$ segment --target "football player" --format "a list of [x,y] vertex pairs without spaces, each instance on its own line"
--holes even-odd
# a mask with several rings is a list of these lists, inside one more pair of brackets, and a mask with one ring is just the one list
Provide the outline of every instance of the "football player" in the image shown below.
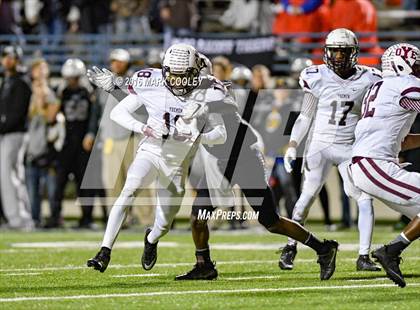
[[[359,47],[357,38],[352,31],[342,28],[338,28],[329,33],[325,41],[324,65],[311,66],[303,70],[300,77],[300,84],[305,93],[300,114],[293,127],[288,148],[284,156],[285,167],[288,172],[292,172],[292,163],[296,158],[297,148],[309,130],[312,124],[311,132],[305,148],[303,169],[304,177],[302,192],[294,208],[292,219],[303,224],[307,217],[310,207],[326,180],[328,173],[333,165],[337,166],[340,174],[343,178],[346,194],[357,201],[359,212],[358,226],[360,237],[359,256],[356,263],[357,270],[376,271],[381,270],[369,257],[374,218],[372,200],[370,196],[362,192],[349,182],[348,175],[346,171],[354,139],[354,130],[359,118],[362,99],[367,89],[375,82],[381,78],[380,73],[372,68],[357,65]],[[283,248],[279,262],[282,269],[289,270],[293,268],[293,263],[297,252],[296,241],[290,238],[288,244]]]
[[[195,120],[184,121],[183,116],[188,105],[195,103],[188,98],[198,88],[207,83],[206,101],[221,101],[226,95],[225,88],[214,81],[199,81],[200,64],[198,54],[192,46],[184,44],[175,44],[168,49],[163,60],[163,69],[147,69],[136,72],[131,80],[127,80],[129,93],[110,113],[110,118],[128,130],[143,134],[145,138],[140,141],[137,154],[128,171],[124,187],[111,210],[101,248],[97,255],[87,262],[88,267],[104,272],[110,260],[111,250],[125,218],[128,208],[133,205],[136,190],[148,187],[153,181],[157,180],[159,185],[157,192],[157,202],[161,207],[159,221],[152,230],[146,230],[145,242],[155,249],[157,240],[168,231],[179,208],[185,191],[184,184],[190,161],[196,150],[198,141],[203,144],[216,144],[225,142],[225,129],[221,117],[213,119],[214,130],[200,135],[201,129]],[[149,116],[146,124],[135,119],[132,114],[144,104]],[[146,267],[155,263],[143,255],[142,264]]]
[[355,133],[356,138],[352,153],[351,176],[355,185],[363,191],[381,200],[390,207],[412,219],[408,225],[398,237],[388,244],[372,252],[372,256],[382,265],[390,279],[402,288],[406,285],[399,266],[401,260],[400,255],[412,242],[420,237],[420,173],[403,170],[404,164],[399,164],[398,155],[400,151],[420,147],[420,135],[407,134],[420,110],[420,49],[412,44],[401,43],[389,47],[382,56],[382,69],[383,79],[375,83],[365,95],[362,108],[362,118],[357,125]]
[[[265,185],[263,191],[258,193],[263,195],[265,202],[263,205],[267,206],[264,215],[260,220],[267,229],[272,232],[284,234],[292,237],[300,241],[315,250],[319,256],[318,261],[321,267],[321,279],[325,280],[330,278],[334,272],[335,268],[335,262],[338,245],[335,241],[329,240],[322,242],[300,225],[292,221],[283,218],[279,218],[275,211],[274,205],[272,201],[271,192]],[[205,250],[196,252],[198,263],[193,270],[198,271],[194,277],[185,277],[199,279],[214,278],[217,273],[214,268],[214,265],[208,266],[211,261],[208,248],[199,246],[201,243],[208,244],[208,230],[206,221],[194,223],[198,219],[193,216],[193,233],[196,246],[198,250]],[[223,100],[213,101],[205,105],[193,103],[186,110],[195,112],[189,114],[195,114],[198,119],[201,115],[212,112],[223,113],[227,115],[232,114],[234,121],[237,125],[241,124],[241,135],[245,134],[247,126],[240,118],[238,120],[236,112],[237,107],[230,96],[226,96]],[[164,213],[159,210],[163,207],[159,205],[153,230],[146,231],[144,252],[142,258],[142,265],[146,270],[150,270],[156,261],[157,255],[157,240],[170,225],[160,226],[157,222],[165,222],[160,219]],[[109,92],[120,99],[124,96],[112,83],[112,75],[105,69],[101,72],[98,68],[95,72],[89,71],[91,81],[99,87]],[[97,264],[99,270],[104,271],[109,261],[109,248],[104,247],[101,251],[89,264]],[[240,150],[242,144],[239,142],[235,152]],[[204,61],[205,67],[210,65]],[[258,175],[263,175],[262,169]],[[197,109],[190,109],[197,105]],[[261,164],[257,162],[257,168]],[[153,234],[154,229],[157,233]]]
[[[251,206],[258,214],[258,220],[269,232],[293,237],[312,248],[316,251],[319,257],[318,262],[321,268],[320,276],[321,280],[326,280],[331,277],[335,269],[335,261],[338,244],[332,240],[321,242],[300,225],[288,219],[278,216],[271,189],[268,185],[264,173],[264,168],[260,154],[256,147],[259,143],[258,134],[248,123],[255,105],[258,93],[252,92],[244,107],[242,117],[238,112],[230,113],[226,111],[223,115],[227,133],[227,142],[223,145],[207,148],[210,158],[215,158],[217,162],[216,167],[221,171],[232,186],[236,184],[240,186],[243,194],[247,199]],[[206,161],[205,173],[202,177],[196,198],[193,204],[191,215],[191,223],[193,239],[196,247],[196,263],[190,271],[175,278],[177,280],[211,280],[219,275],[210,257],[209,234],[207,219],[199,218],[199,214],[210,214],[214,209],[214,201],[212,197],[213,188],[209,184],[209,174],[213,173],[210,167],[210,162]],[[147,261],[156,262],[157,252],[145,239],[144,257],[148,257]],[[161,212],[157,212],[154,230],[160,220]],[[154,265],[148,265],[145,269],[150,270]]]

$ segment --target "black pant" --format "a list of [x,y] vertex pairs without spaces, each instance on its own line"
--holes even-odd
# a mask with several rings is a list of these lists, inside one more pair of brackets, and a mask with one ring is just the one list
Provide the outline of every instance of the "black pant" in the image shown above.
[[90,200],[84,201],[83,197],[93,197],[95,193],[92,189],[81,189],[81,186],[84,174],[89,158],[89,154],[82,147],[81,141],[76,141],[71,143],[66,143],[63,149],[58,155],[57,172],[57,185],[55,193],[55,204],[53,208],[52,217],[54,220],[58,220],[61,216],[62,202],[64,195],[66,185],[68,181],[68,177],[71,173],[74,175],[78,197],[81,198],[82,206],[82,217],[80,221],[80,225],[85,225],[92,222],[93,201]]
[[[253,210],[259,213],[258,221],[267,228],[273,225],[279,219],[279,215],[277,214],[272,191],[265,179],[264,168],[254,151],[250,150],[243,153],[240,159],[235,160],[231,159],[227,161],[219,160],[218,164],[221,171],[225,172],[225,176],[232,186],[239,185],[243,194],[247,199]],[[197,191],[197,195],[192,207],[192,215],[197,216],[200,210],[204,211],[211,212],[215,209],[211,204],[210,195],[206,185],[205,177],[204,175],[200,181],[200,187]],[[209,202],[204,204],[197,204],[197,200]],[[236,167],[230,166],[236,162]]]

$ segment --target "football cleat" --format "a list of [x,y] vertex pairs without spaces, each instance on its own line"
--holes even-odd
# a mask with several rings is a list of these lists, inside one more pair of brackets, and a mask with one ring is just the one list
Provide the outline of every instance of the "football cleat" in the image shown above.
[[293,263],[297,253],[297,247],[295,243],[295,245],[291,245],[287,244],[282,250],[279,261],[279,267],[283,270],[292,270],[294,266]]
[[207,262],[203,263],[196,263],[193,268],[193,269],[186,273],[175,277],[175,280],[212,280],[217,278],[218,274],[216,267],[214,262]]
[[356,263],[356,267],[357,271],[379,271],[382,269],[370,259],[369,255],[359,255],[359,256]]
[[324,243],[325,245],[328,249],[326,253],[322,254],[318,254],[318,258],[317,262],[320,266],[320,279],[322,280],[326,280],[330,279],[334,272],[336,267],[336,257],[338,249],[338,245],[340,244],[334,240],[325,240]]
[[157,260],[157,246],[158,242],[154,244],[149,243],[147,239],[147,237],[152,230],[151,228],[147,228],[145,233],[144,242],[144,249],[141,261],[143,269],[147,270],[151,270],[155,264]]
[[401,257],[397,255],[392,255],[387,252],[387,246],[382,247],[377,249],[372,252],[372,257],[376,259],[376,261],[380,263],[386,272],[387,276],[391,280],[401,288],[405,287],[406,285],[404,278],[400,270],[399,265],[401,261]]
[[106,270],[108,265],[110,261],[110,256],[111,250],[105,247],[102,247],[99,252],[95,255],[95,257],[90,259],[86,262],[88,267],[92,267],[96,270],[100,271],[102,273]]

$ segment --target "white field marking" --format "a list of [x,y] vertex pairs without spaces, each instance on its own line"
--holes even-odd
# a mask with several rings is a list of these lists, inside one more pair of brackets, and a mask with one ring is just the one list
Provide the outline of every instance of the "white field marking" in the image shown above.
[[389,279],[385,277],[377,277],[379,278],[374,278],[358,279],[349,279],[346,281],[353,282],[358,282],[375,281],[389,281]]
[[114,275],[110,277],[116,278],[120,278],[137,277],[157,277],[163,275],[161,274],[156,274],[150,273],[152,274],[135,274],[119,275]]
[[[51,248],[55,250],[60,249],[95,249],[99,247],[101,243],[94,241],[58,241],[56,242],[34,242],[30,243],[26,242],[22,243],[12,243],[10,247],[28,249]],[[277,250],[285,245],[284,244],[272,243],[215,243],[210,247],[214,250],[252,250],[256,251],[265,250]],[[118,248],[130,249],[135,248],[143,248],[143,242],[135,241],[118,242],[115,247]],[[169,248],[191,248],[192,244],[188,243],[168,242],[161,241],[158,247]],[[359,244],[351,243],[344,243],[339,245],[339,250],[344,251],[355,251],[359,249]],[[309,250],[309,248],[300,244],[298,246],[300,250]],[[374,248],[381,246],[376,244],[375,244],[371,246]]]
[[271,279],[284,278],[284,274],[280,275],[264,276],[258,276],[240,277],[220,277],[219,280],[237,281],[244,280],[262,279]]
[[[307,291],[330,290],[354,290],[370,288],[392,288],[396,290],[397,286],[393,284],[372,284],[370,285],[354,285],[332,286],[317,286],[301,287],[279,288],[260,288],[242,289],[208,290],[177,291],[163,291],[139,293],[121,293],[109,294],[87,295],[57,296],[20,297],[4,298],[0,298],[0,303],[28,301],[50,301],[55,300],[59,301],[66,300],[95,299],[102,298],[123,298],[138,297],[157,296],[180,295],[214,294],[262,293],[271,292],[284,292]],[[409,287],[420,287],[420,283],[409,284]]]
[[[39,242],[17,243],[12,243],[10,246],[14,248],[51,248],[58,249],[56,248],[81,249],[96,249],[100,247],[100,242],[92,241],[59,241],[55,242]],[[120,242],[115,245],[115,248],[143,248],[144,244],[143,242],[135,241],[130,241],[126,242]],[[176,242],[165,242],[163,241],[159,243],[159,247],[164,247],[171,248],[178,247],[181,245]]]
[[43,273],[35,272],[37,273],[12,273],[2,274],[2,276],[30,276],[39,275]]

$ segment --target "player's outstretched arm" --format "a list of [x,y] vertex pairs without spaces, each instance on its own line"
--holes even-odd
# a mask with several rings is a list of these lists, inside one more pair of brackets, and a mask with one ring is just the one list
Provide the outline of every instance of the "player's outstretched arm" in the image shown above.
[[205,133],[201,134],[201,138],[200,142],[203,144],[212,145],[223,144],[225,143],[227,138],[227,134],[225,126],[223,119],[220,114],[210,114],[208,118],[208,122],[210,123],[211,130]]
[[138,100],[136,95],[130,94],[125,97],[122,101],[111,110],[110,117],[111,119],[123,127],[131,131],[139,133],[144,133],[147,128],[146,124],[143,123],[135,119],[132,115],[134,112],[142,106],[142,103]]
[[420,148],[420,134],[408,134],[402,143],[401,147],[401,151],[405,151],[413,149]]
[[308,132],[311,124],[312,119],[315,113],[316,107],[318,100],[315,96],[310,93],[305,93],[301,110],[300,114],[295,123],[292,129],[291,135],[288,147],[285,154],[284,159],[284,165],[287,172],[290,173],[292,170],[292,163],[296,158],[296,149],[300,144]]

